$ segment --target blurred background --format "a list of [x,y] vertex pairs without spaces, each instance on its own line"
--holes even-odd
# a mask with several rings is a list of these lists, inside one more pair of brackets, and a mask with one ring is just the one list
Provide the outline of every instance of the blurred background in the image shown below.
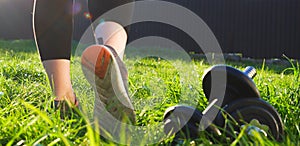
[[[282,58],[283,54],[291,58],[300,59],[300,0],[208,0],[168,0],[181,5],[190,9],[204,20],[212,30],[219,42],[224,53],[241,53],[243,57],[260,58]],[[21,39],[33,39],[32,30],[32,10],[33,0],[0,0],[0,39],[8,40]],[[152,22],[133,24],[131,28],[129,42],[145,36],[158,36],[165,37],[179,44],[188,52],[201,53],[198,45],[186,34],[182,31],[172,26],[160,23]],[[83,13],[87,12],[86,0],[76,0],[76,8],[74,32],[74,41],[79,40],[85,29],[90,23],[85,17]]]

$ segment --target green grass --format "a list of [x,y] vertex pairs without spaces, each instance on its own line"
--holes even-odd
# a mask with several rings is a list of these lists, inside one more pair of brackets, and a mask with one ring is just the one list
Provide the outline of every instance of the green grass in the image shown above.
[[[34,44],[32,40],[0,41],[0,133],[0,145],[112,145],[116,145],[113,142],[101,139],[99,136],[88,123],[92,114],[89,112],[84,116],[75,115],[62,121],[59,117],[60,114],[50,108],[52,97],[51,91],[44,71]],[[169,61],[153,59],[126,59],[125,62],[129,71],[129,91],[133,101],[137,117],[137,125],[141,126],[151,134],[153,139],[159,137],[162,129],[157,128],[162,120],[165,109],[173,105],[179,104],[187,104],[195,106],[200,110],[204,110],[207,105],[207,101],[202,91],[201,78],[204,70],[211,66],[204,61],[198,61],[186,62],[178,60],[173,60]],[[199,138],[193,141],[185,141],[184,145],[208,145],[212,144],[225,145],[300,145],[300,102],[300,73],[299,64],[294,63],[289,66],[266,65],[262,62],[261,64],[254,64],[250,62],[227,62],[228,64],[241,69],[248,65],[256,66],[258,73],[254,80],[260,92],[262,97],[277,109],[283,120],[285,127],[285,134],[282,142],[277,142],[271,139],[258,136],[254,137],[247,137],[245,134],[235,135],[235,141],[228,141],[225,137],[208,139],[209,133],[202,134]],[[84,109],[92,111],[93,92],[88,84],[84,79],[79,64],[78,57],[74,56],[72,60],[72,80],[75,91]],[[167,145],[173,138],[168,138],[154,145]],[[129,143],[124,137],[123,141]]]

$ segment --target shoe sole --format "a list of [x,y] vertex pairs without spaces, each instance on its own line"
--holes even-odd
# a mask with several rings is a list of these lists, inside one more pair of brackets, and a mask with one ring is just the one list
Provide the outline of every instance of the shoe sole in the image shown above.
[[94,118],[100,118],[97,120],[107,119],[111,119],[105,122],[111,125],[110,121],[113,120],[121,121],[128,120],[132,123],[136,122],[135,121],[135,115],[134,110],[129,97],[127,87],[127,72],[126,68],[124,64],[117,54],[114,49],[108,46],[98,45],[89,46],[83,53],[81,59],[82,65],[82,69],[86,78],[91,85],[95,91],[96,98],[95,99],[94,114]]

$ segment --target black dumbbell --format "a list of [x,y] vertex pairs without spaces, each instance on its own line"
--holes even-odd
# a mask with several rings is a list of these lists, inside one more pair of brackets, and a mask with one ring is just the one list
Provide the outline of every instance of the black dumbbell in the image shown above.
[[220,131],[213,125],[211,120],[210,120],[198,110],[195,108],[190,106],[182,105],[178,105],[170,107],[165,111],[164,116],[164,131],[166,135],[175,135],[175,140],[186,139],[194,139],[198,137],[199,137],[200,132],[205,131],[215,134],[220,135]]
[[[206,110],[208,114],[204,115],[198,110],[193,107],[182,105],[177,105],[172,107],[171,107],[166,110],[164,116],[164,131],[167,135],[170,134],[175,134],[175,139],[188,138],[194,138],[198,137],[199,132],[204,130],[198,127],[203,126],[207,128],[205,130],[218,135],[220,134],[220,131],[212,125],[208,127],[206,126],[211,124],[214,117],[210,117],[210,113],[214,110],[219,110],[211,106]],[[210,90],[206,87],[211,87],[210,80],[211,82],[212,71],[215,75],[219,76],[224,74],[224,69],[227,70],[227,78],[233,78],[237,75],[239,77],[226,83],[229,85],[235,84],[235,86],[227,86],[223,84],[215,84],[222,87],[230,87],[226,91],[227,100],[231,101],[230,97],[234,94],[242,94],[237,92],[231,91],[232,88],[237,88],[237,84],[241,81],[249,84],[250,88],[247,90],[253,94],[245,93],[244,94],[254,95],[252,97],[258,97],[259,93],[256,88],[256,87],[251,78],[256,75],[255,69],[248,67],[243,73],[231,67],[219,65],[220,66],[215,66],[209,69],[204,76],[203,80],[204,86],[204,92],[207,97],[211,94]],[[202,123],[200,124],[201,119],[203,119]]]
[[[213,100],[215,98],[223,98],[223,101],[221,107],[222,107],[232,101],[241,97],[248,98],[260,98],[260,94],[255,84],[252,79],[256,74],[255,68],[251,67],[247,67],[244,72],[238,70],[230,66],[222,65],[216,65],[206,70],[206,71],[203,76],[202,84],[204,93],[207,98],[209,98],[209,102]],[[224,95],[220,95],[220,94],[223,90]],[[213,76],[214,80],[211,80]],[[216,89],[213,91],[212,93],[212,89]]]
[[[256,73],[254,67],[247,67],[244,72],[242,72],[232,67],[224,65],[218,65],[212,67],[204,74],[203,81],[203,89],[206,97],[210,97],[209,101],[213,101],[215,99],[221,99],[217,93],[221,91],[215,91],[211,92],[211,89],[224,89],[225,91],[223,102],[220,105],[224,112],[219,112],[217,116],[213,123],[221,127],[225,127],[225,122],[224,115],[228,114],[232,116],[239,124],[241,126],[256,120],[262,125],[267,126],[269,130],[265,131],[260,128],[256,126],[255,129],[265,134],[269,132],[275,139],[280,140],[280,136],[283,135],[283,126],[282,121],[278,113],[271,105],[264,101],[260,98],[260,94],[255,84],[252,79]],[[212,74],[217,77],[224,75],[226,76],[226,84],[218,84],[216,79],[212,84]],[[234,129],[238,131],[239,127],[238,126]]]
[[[239,124],[237,125],[231,125],[234,131],[239,132],[241,127],[250,123],[250,125],[255,119],[258,123],[256,124],[248,127],[246,131],[249,131],[249,134],[251,134],[250,129],[251,131],[254,125],[256,131],[260,132],[266,136],[270,134],[273,138],[277,140],[281,140],[282,137],[281,137],[284,133],[283,128],[283,124],[280,116],[274,107],[273,107],[268,103],[260,98],[242,98],[240,99],[235,100],[224,107],[223,108],[224,112],[219,112],[217,116],[214,121],[214,125],[215,124],[220,127],[228,127],[230,126],[224,124],[228,124],[230,123],[225,123],[225,118],[223,117],[231,118]],[[226,115],[231,115],[229,116],[224,116]],[[261,128],[264,127],[266,128]]]
[[[260,98],[260,94],[255,84],[252,79],[256,74],[254,67],[247,67],[244,72],[242,72],[232,67],[223,65],[212,66],[204,75],[203,80],[203,89],[206,97],[211,97],[209,101],[222,98],[219,94],[220,90],[225,90],[223,103],[220,104],[224,113],[219,111],[214,105],[219,105],[212,102],[205,112],[202,113],[193,107],[180,105],[171,107],[167,109],[164,115],[164,119],[165,125],[164,130],[166,134],[175,134],[175,138],[197,138],[200,130],[200,126],[211,125],[205,130],[218,135],[222,134],[214,125],[221,127],[225,127],[225,122],[224,115],[229,114],[233,119],[239,123],[239,126],[234,126],[236,132],[244,125],[256,123],[252,126],[248,126],[247,130],[250,134],[252,129],[253,130],[260,132],[266,135],[269,133],[277,140],[279,140],[283,134],[283,126],[282,121],[277,111],[269,104]],[[215,82],[224,75],[226,76],[226,82],[224,84]],[[214,120],[209,116],[217,110],[218,114]],[[213,77],[217,77],[213,84],[211,82]],[[220,89],[211,93],[211,88],[216,89]],[[204,122],[204,125],[200,125],[201,118]],[[263,127],[267,127],[269,129],[264,129]]]

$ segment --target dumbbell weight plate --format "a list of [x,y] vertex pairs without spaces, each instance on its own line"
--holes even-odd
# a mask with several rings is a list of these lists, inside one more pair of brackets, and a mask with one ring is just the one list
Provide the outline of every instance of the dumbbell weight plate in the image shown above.
[[[215,65],[207,70],[203,76],[202,84],[204,93],[207,98],[213,97],[214,98],[220,98],[218,92],[222,92],[221,91],[217,91],[211,92],[212,86],[217,87],[213,89],[216,89],[225,90],[225,93],[221,107],[232,101],[241,97],[248,98],[260,98],[260,94],[253,80],[242,72],[230,66],[224,65]],[[224,75],[226,75],[226,83],[220,83],[217,78]],[[214,83],[212,83],[212,75],[218,77],[214,79]],[[213,99],[209,99],[210,101]]]
[[[249,122],[255,119],[258,120],[260,124],[266,125],[269,127],[269,131],[273,137],[277,140],[280,140],[281,136],[282,134],[283,136],[283,124],[279,114],[278,113],[272,106],[265,101],[259,98],[243,98],[234,101],[230,103],[223,108],[226,113],[227,113],[233,117],[235,121],[236,121],[241,125],[246,124],[243,122],[251,123]],[[223,116],[222,112],[220,112],[214,122],[217,125],[223,127],[225,126],[225,120]],[[236,131],[238,128],[240,127],[236,127]]]
[[[199,137],[200,128],[199,127],[200,122],[202,118],[205,118],[201,112],[193,107],[189,106],[181,105],[177,105],[175,106],[169,107],[164,114],[164,131],[166,135],[171,135],[175,134],[175,138],[180,138],[184,139],[189,138],[193,139]],[[205,130],[210,132],[213,133],[220,133],[217,128],[216,128],[212,126],[208,126]],[[206,123],[204,124],[208,124],[210,125],[209,121],[207,119],[203,119]]]

